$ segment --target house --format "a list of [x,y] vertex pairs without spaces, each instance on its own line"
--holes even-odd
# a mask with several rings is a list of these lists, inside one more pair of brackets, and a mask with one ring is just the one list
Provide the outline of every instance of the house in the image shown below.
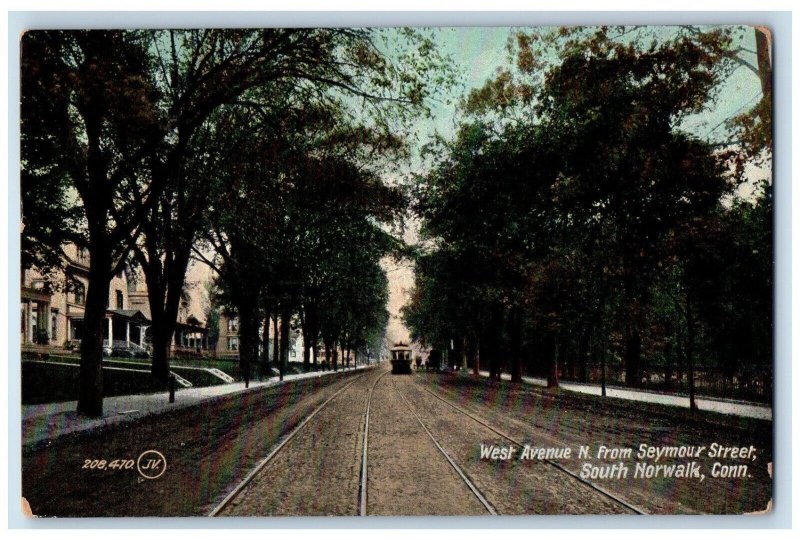
[[[216,355],[219,358],[231,358],[238,357],[240,344],[239,333],[239,324],[238,317],[234,314],[223,310],[219,319],[219,338],[217,342]],[[293,330],[290,334],[289,361],[296,361],[301,358],[303,347],[302,334],[298,331]],[[274,325],[270,323],[268,334],[268,343],[269,349],[268,353],[271,361],[273,360]],[[259,340],[263,340],[263,326],[259,325]],[[261,354],[261,344],[259,344],[259,354]]]
[[[23,269],[21,275],[21,303],[20,308],[22,349],[41,352],[78,351],[83,335],[83,322],[87,291],[89,284],[89,257],[87,251],[74,245],[67,245],[64,249],[64,269],[45,275],[34,269]],[[148,334],[151,325],[149,304],[144,280],[129,271],[123,270],[111,279],[104,332],[104,348],[108,351],[148,352],[150,340]],[[172,346],[173,356],[183,353],[196,355],[208,349],[208,330],[199,319],[188,311],[188,298],[181,306]]]
[[[78,349],[83,335],[83,321],[88,285],[89,261],[87,251],[69,244],[65,248],[64,269],[49,275],[44,275],[33,269],[23,269],[21,277],[21,333],[20,340],[23,348],[37,349],[46,348]],[[124,270],[111,279],[106,314],[106,324],[104,332],[104,348],[140,351],[145,350],[145,340],[150,321],[141,311],[130,307],[126,274]]]
[[219,335],[216,348],[216,357],[238,357],[239,346],[238,325],[238,317],[222,312],[219,318]]
[[[179,307],[176,325],[170,349],[171,356],[201,356],[209,351],[208,334],[209,330],[201,320],[191,312],[192,295],[195,291],[195,287],[187,286],[183,293]],[[129,282],[129,293],[131,308],[140,310],[150,320],[151,314],[147,289],[143,275],[139,271]]]

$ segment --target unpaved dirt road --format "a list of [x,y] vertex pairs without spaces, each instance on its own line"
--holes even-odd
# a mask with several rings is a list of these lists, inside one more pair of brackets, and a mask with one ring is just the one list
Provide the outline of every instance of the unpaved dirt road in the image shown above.
[[[375,369],[325,382],[320,380],[288,385],[238,401],[234,399],[86,437],[65,440],[23,454],[23,486],[35,513],[60,516],[141,515],[206,515],[239,485],[241,489],[218,513],[223,516],[314,516],[371,515],[630,514],[633,509],[540,459],[489,459],[481,454],[482,446],[509,447],[509,441],[464,413],[470,413],[502,433],[536,447],[573,447],[572,457],[555,461],[575,473],[586,459],[577,459],[577,448],[582,445],[636,448],[641,443],[656,445],[753,444],[760,448],[747,478],[708,478],[701,483],[690,479],[598,479],[595,484],[646,513],[740,513],[763,509],[771,495],[771,481],[763,470],[771,456],[771,423],[707,414],[693,415],[662,406],[638,405],[459,376],[426,373],[391,375],[386,364]],[[89,454],[117,455],[150,447],[164,450],[171,467],[162,478],[142,482],[135,473],[79,470]],[[246,485],[241,483],[263,457],[327,399],[331,398]],[[365,418],[371,395],[369,426],[364,470]]]

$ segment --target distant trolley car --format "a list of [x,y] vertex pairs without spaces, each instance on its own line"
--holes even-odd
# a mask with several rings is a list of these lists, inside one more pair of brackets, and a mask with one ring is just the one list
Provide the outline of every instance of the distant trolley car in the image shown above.
[[393,374],[411,374],[412,353],[412,349],[407,345],[399,341],[394,347],[390,349],[392,358],[391,357],[392,371]]

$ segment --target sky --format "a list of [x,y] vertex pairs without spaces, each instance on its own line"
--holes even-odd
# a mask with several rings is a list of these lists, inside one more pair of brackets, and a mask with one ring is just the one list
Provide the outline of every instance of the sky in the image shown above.
[[[445,95],[441,95],[431,102],[433,118],[420,119],[415,126],[417,140],[412,153],[417,154],[422,146],[436,133],[451,139],[457,124],[457,100],[472,90],[480,87],[508,62],[507,42],[514,29],[506,27],[434,28],[434,39],[441,53],[452,58],[458,74],[458,83]],[[718,99],[712,108],[687,120],[681,127],[703,139],[712,139],[723,134],[725,120],[745,110],[756,102],[761,92],[759,79],[747,69],[739,69],[722,85]],[[400,319],[400,310],[407,300],[414,281],[412,263],[383,260],[383,265],[389,279],[390,293],[388,309],[391,314],[386,336],[390,342],[407,341],[410,335]],[[201,282],[211,279],[211,271],[203,264],[193,264],[187,277],[187,286],[201,288]],[[203,294],[192,294],[193,301],[190,310],[197,318],[204,319],[206,301]],[[391,183],[411,171],[418,172],[421,165],[419,158],[413,158],[406,167],[399,167],[393,178],[387,178]],[[755,51],[754,30],[745,29],[740,46]],[[408,221],[404,240],[413,244],[417,239],[417,229],[413,221]],[[656,34],[668,36],[674,31],[668,27],[656,29]],[[755,64],[755,54],[747,58]],[[760,169],[753,174],[765,174]]]

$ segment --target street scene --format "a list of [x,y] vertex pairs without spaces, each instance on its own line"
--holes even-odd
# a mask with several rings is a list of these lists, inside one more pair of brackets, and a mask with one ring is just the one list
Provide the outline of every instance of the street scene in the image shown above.
[[23,510],[32,517],[134,517],[411,516],[764,514],[773,500],[773,339],[772,35],[762,26],[682,26],[200,29],[192,30],[31,30],[20,37],[21,192],[19,321]]

